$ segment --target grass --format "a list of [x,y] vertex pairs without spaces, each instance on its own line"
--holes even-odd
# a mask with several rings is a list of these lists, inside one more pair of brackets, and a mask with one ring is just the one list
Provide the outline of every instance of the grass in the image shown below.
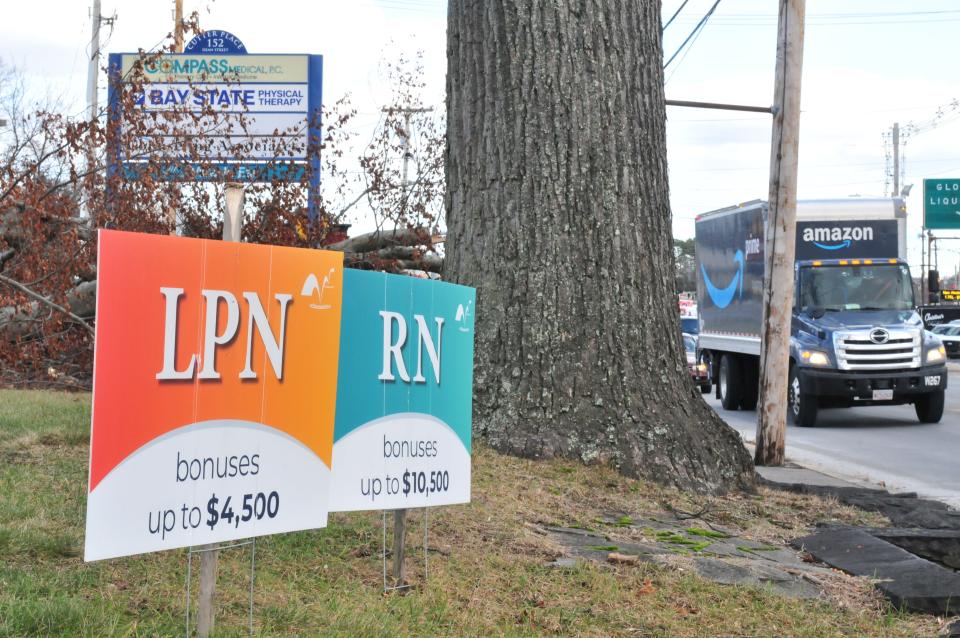
[[[479,443],[475,445],[473,499],[469,505],[435,509],[430,512],[429,581],[406,595],[381,594],[380,513],[332,514],[329,528],[258,539],[255,596],[255,629],[258,636],[540,636],[544,635],[689,637],[704,636],[933,636],[938,629],[934,619],[898,613],[857,580],[848,584],[859,593],[842,607],[828,600],[804,601],[781,598],[761,588],[719,586],[683,570],[650,564],[630,565],[582,562],[566,570],[547,566],[561,553],[538,529],[543,523],[587,528],[610,512],[631,512],[606,528],[612,545],[644,535],[629,523],[674,511],[703,512],[687,529],[686,548],[711,541],[710,525],[721,526],[749,539],[775,545],[785,538],[805,532],[815,520],[829,519],[878,525],[884,521],[833,501],[761,490],[758,494],[710,498],[690,495],[620,476],[612,469],[563,461],[527,461],[501,456]],[[88,453],[89,396],[48,392],[0,391],[0,636],[183,636],[185,550],[84,564],[81,557]],[[221,552],[216,636],[246,636],[249,551],[237,549]],[[410,518],[411,580],[422,584],[421,515],[415,511]]]
[[725,539],[731,537],[727,533],[714,530],[710,530],[694,527],[686,528],[686,532],[691,535],[714,539]]

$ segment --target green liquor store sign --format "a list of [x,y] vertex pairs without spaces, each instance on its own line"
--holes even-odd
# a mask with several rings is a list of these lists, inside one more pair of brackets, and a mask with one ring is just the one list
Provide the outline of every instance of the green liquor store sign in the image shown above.
[[933,178],[923,180],[924,214],[924,227],[928,229],[960,229],[960,179],[954,178]]

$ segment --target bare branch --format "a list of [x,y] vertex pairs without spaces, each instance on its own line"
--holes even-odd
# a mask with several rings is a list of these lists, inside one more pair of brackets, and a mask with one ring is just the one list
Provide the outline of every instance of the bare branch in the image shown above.
[[396,229],[389,231],[376,231],[344,240],[325,247],[330,250],[336,250],[346,252],[366,252],[386,247],[402,245],[406,246],[424,244],[429,244],[431,237],[429,230],[421,228],[414,229]]
[[[0,274],[0,281],[20,291],[37,302],[61,313],[67,316],[76,323],[84,327],[91,335],[95,334],[94,328],[81,317],[62,306],[27,287],[15,280]],[[0,318],[0,329],[6,329],[8,325],[18,320],[23,321],[30,320],[25,317],[17,317],[13,308],[4,308]],[[77,299],[80,295],[87,296],[91,290],[95,291],[96,282],[84,282],[70,293]],[[33,312],[25,313],[31,315],[36,314],[36,308]],[[78,290],[82,287],[89,288],[82,291]]]
[[337,218],[340,218],[355,205],[360,201],[368,194],[373,190],[373,186],[367,186],[357,197],[339,211]]

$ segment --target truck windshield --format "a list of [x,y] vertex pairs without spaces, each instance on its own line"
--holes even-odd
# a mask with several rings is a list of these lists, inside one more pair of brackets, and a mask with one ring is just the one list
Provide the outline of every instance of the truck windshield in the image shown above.
[[800,274],[800,297],[801,307],[819,307],[829,311],[852,310],[905,310],[914,308],[912,282],[908,268],[900,263],[879,265],[859,265],[803,267]]

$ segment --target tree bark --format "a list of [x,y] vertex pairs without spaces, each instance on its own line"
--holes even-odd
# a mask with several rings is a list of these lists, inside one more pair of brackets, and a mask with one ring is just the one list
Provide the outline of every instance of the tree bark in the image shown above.
[[476,2],[450,0],[448,18],[446,206],[448,231],[443,278],[478,288],[474,418],[476,431],[501,451],[534,458],[564,456],[614,464],[624,473],[701,491],[716,492],[753,486],[753,465],[738,435],[707,406],[689,379],[679,333],[668,191],[659,3],[624,0],[527,0]]

